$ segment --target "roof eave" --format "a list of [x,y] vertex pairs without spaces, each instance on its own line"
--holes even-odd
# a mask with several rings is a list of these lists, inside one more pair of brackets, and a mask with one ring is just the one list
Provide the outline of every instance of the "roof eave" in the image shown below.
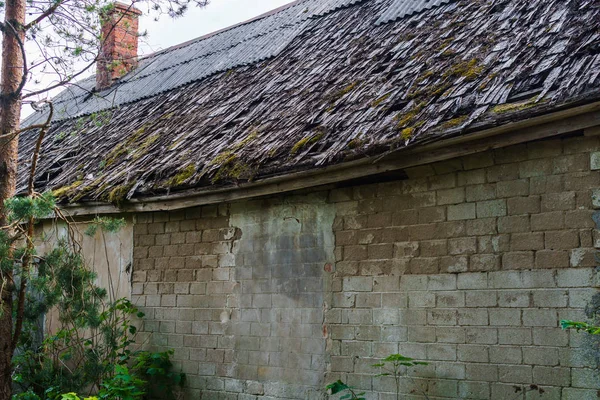
[[73,216],[148,212],[177,210],[191,207],[243,200],[322,186],[383,173],[405,169],[489,150],[556,136],[575,131],[584,130],[593,131],[589,128],[600,127],[600,101],[594,102],[494,127],[473,132],[423,145],[402,149],[377,158],[366,158],[325,167],[267,178],[226,188],[212,189],[194,189],[174,194],[131,199],[120,207],[105,202],[89,202],[69,204],[61,207],[66,214]]

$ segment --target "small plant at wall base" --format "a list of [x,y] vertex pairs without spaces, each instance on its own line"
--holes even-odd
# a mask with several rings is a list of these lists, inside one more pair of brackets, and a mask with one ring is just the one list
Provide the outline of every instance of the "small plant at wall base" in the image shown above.
[[[400,383],[403,372],[406,368],[422,365],[428,365],[428,363],[414,360],[413,358],[407,357],[400,354],[391,354],[385,358],[379,363],[371,365],[374,367],[380,369],[381,372],[375,376],[381,377],[390,376],[394,378],[395,384],[396,399],[400,400]],[[429,398],[426,393],[422,392],[422,393],[428,400]]]
[[356,393],[356,389],[352,387],[340,380],[332,383],[326,386],[327,391],[331,395],[335,395],[339,393],[343,393],[340,398],[340,400],[365,400],[364,396],[366,392]]
[[[394,378],[396,399],[400,400],[400,383],[401,379],[404,375],[403,370],[410,367],[414,367],[422,365],[428,365],[428,363],[416,360],[412,358],[404,356],[400,354],[391,354],[385,358],[379,363],[371,365],[382,372],[374,376],[381,377],[390,376]],[[365,400],[364,396],[366,392],[357,393],[356,389],[340,380],[326,386],[326,389],[330,395],[342,394],[339,400]],[[426,399],[430,399],[425,392],[421,390],[423,395]]]

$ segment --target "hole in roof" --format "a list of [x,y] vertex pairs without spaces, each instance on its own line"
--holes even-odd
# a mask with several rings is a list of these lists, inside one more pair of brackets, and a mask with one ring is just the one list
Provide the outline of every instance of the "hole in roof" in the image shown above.
[[408,103],[407,101],[400,101],[402,102],[397,102],[392,104],[391,106],[387,108],[387,113],[386,111],[385,115],[388,115],[392,113],[398,112],[404,109]]

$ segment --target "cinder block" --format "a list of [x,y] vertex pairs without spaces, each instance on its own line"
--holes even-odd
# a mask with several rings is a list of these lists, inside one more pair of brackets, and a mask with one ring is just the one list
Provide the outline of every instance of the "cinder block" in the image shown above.
[[436,299],[436,306],[439,308],[448,308],[465,307],[465,293],[458,291],[449,291],[447,292],[439,292],[435,293]]
[[476,218],[476,207],[475,203],[461,203],[463,204],[452,205],[448,206],[447,215],[448,221],[467,220]]
[[482,169],[478,169],[467,171],[459,171],[457,174],[457,182],[458,186],[472,185],[485,183],[486,178],[485,169],[481,168]]
[[600,374],[597,369],[579,368],[573,368],[571,371],[571,382],[573,387],[592,389],[600,389]]
[[490,309],[489,312],[490,325],[495,326],[521,326],[521,311],[517,309],[510,309],[500,308],[498,309]]
[[531,366],[523,365],[501,365],[498,367],[499,371],[499,381],[509,383],[523,383],[521,384],[533,383],[533,370]]
[[498,340],[499,344],[510,345],[532,345],[532,332],[531,328],[498,328]]
[[532,160],[526,161],[519,163],[519,178],[526,178],[544,176],[549,176],[552,172],[552,164],[550,159],[540,159],[536,160]]
[[541,232],[529,232],[527,233],[513,233],[511,236],[510,247],[511,245],[511,251],[516,251],[539,250],[544,249],[544,234]]
[[427,360],[452,361],[456,361],[457,357],[457,345],[453,344],[427,344]]
[[[447,240],[428,240],[420,242],[420,257],[430,257],[443,256],[448,254],[448,244]],[[391,258],[390,256],[386,258]]]
[[373,309],[373,323],[377,325],[397,325],[399,321],[399,317],[398,310],[394,309]]
[[531,229],[534,231],[539,231],[554,230],[563,229],[564,225],[564,212],[558,211],[553,212],[549,212],[531,215]]
[[570,369],[568,368],[555,367],[541,366],[533,366],[533,378],[535,382],[539,382],[540,385],[551,385],[565,387],[569,387],[571,382],[570,377]]
[[554,327],[558,326],[558,320],[557,311],[553,309],[524,309],[523,312],[523,326],[535,326]]
[[507,215],[507,207],[506,200],[502,199],[497,200],[493,200],[487,201],[477,202],[477,218],[501,217]]
[[477,252],[477,237],[467,237],[465,238],[457,238],[448,240],[448,253],[451,255],[455,255],[472,254]]
[[470,220],[466,222],[466,232],[468,236],[472,236],[491,235],[497,234],[497,225],[496,218],[486,218],[480,219]]
[[542,308],[560,308],[567,307],[568,299],[568,291],[564,290],[534,290],[533,293],[533,302],[534,306]]
[[441,257],[439,260],[439,267],[441,273],[453,273],[468,272],[468,266],[469,260],[468,256],[448,256],[446,257]]
[[507,201],[507,209],[509,215],[536,214],[540,212],[541,208],[541,196],[530,196],[528,197],[521,197],[509,198]]
[[440,261],[438,257],[418,257],[410,259],[409,266],[411,273],[416,274],[435,274],[439,272],[439,261]]
[[577,230],[562,230],[560,231],[555,231],[545,232],[545,245],[546,249],[557,250],[567,250],[574,249],[579,247],[579,234]]
[[404,291],[408,291],[427,290],[428,280],[428,276],[424,275],[402,275],[400,281],[400,289]]
[[441,275],[430,275],[428,282],[428,290],[434,290],[432,291],[443,290],[455,290],[457,286],[457,280],[456,275],[448,274]]
[[506,252],[510,250],[510,239],[511,235],[507,233],[498,235],[490,236],[484,236],[478,238],[478,248],[480,253],[501,253]]
[[547,193],[542,195],[541,200],[541,212],[564,211],[571,210],[575,209],[576,201],[575,192],[566,192],[562,191],[557,193]]
[[[480,364],[466,364],[466,379],[468,380],[490,382],[498,382],[498,365]],[[501,396],[497,398],[502,398]]]
[[588,287],[593,286],[593,273],[592,269],[586,268],[584,269],[568,269],[558,270],[556,278],[557,286],[566,288],[573,287]]
[[490,384],[487,382],[459,381],[458,394],[459,398],[466,399],[486,399],[490,398]]
[[496,186],[493,184],[482,184],[480,185],[466,186],[466,202],[472,202],[481,201],[494,199],[496,196]]
[[431,343],[436,342],[436,334],[435,330],[430,327],[416,326],[412,326],[408,328],[408,342],[427,343]]
[[[491,346],[489,350],[490,360],[491,363],[502,364],[512,364],[517,365],[522,363],[522,352],[521,347],[515,346]],[[500,373],[504,372],[501,368]]]
[[533,328],[533,345],[543,346],[564,347],[568,345],[569,339],[569,333],[561,328]]
[[572,388],[566,387],[562,389],[562,400],[597,400],[598,396],[597,394],[597,390],[591,389],[586,389]]
[[523,355],[523,363],[530,365],[536,365],[555,366],[559,364],[559,354],[558,349],[550,347],[522,347]]
[[552,250],[540,250],[535,253],[535,267],[538,268],[548,269],[561,268],[565,268],[569,267],[570,259],[568,251]]
[[478,327],[467,327],[465,331],[466,333],[466,339],[467,343],[478,344],[498,344],[498,332],[496,328]]
[[465,345],[457,345],[457,355],[458,360],[466,362],[485,363],[489,362],[489,346],[467,344]]
[[347,277],[343,279],[343,286],[344,290],[352,292],[367,292],[373,290],[373,277]]
[[458,324],[461,326],[484,326],[488,325],[489,321],[488,316],[488,309],[479,308],[477,309],[458,309]]
[[531,291],[519,291],[507,290],[503,290],[498,292],[498,303],[500,307],[511,307],[522,308],[529,307],[531,302],[530,298],[531,296]]
[[513,252],[504,253],[502,257],[502,268],[505,270],[530,269],[534,268],[534,255],[533,251],[515,251]]
[[514,180],[499,182],[496,184],[496,188],[498,197],[502,198],[506,197],[529,196],[529,181],[526,179],[521,179],[519,180]]
[[419,257],[419,242],[401,242],[394,244],[394,258],[403,257]]
[[465,329],[461,327],[444,327],[435,329],[436,337],[436,341],[440,343],[458,343],[456,344],[462,343],[462,344],[466,343],[466,338]]
[[515,216],[510,216],[502,217],[498,218],[498,232],[502,233],[529,232],[531,228],[530,227],[530,220],[528,215],[517,215]]
[[457,288],[461,290],[468,289],[483,289],[487,288],[488,284],[487,283],[488,277],[487,273],[463,273],[457,275]]
[[465,293],[466,299],[466,307],[496,307],[498,302],[497,297],[497,292],[493,290],[478,290],[476,291],[469,291]]
[[501,256],[494,254],[475,254],[470,256],[470,271],[480,271],[482,272],[493,271],[500,269],[501,261]]
[[429,325],[452,326],[457,325],[457,311],[449,309],[448,310],[442,309],[436,309],[432,310],[427,310],[427,322]]
[[519,178],[519,171],[518,164],[507,164],[495,166],[486,169],[487,173],[487,178],[488,182],[497,182],[501,181],[514,180]]

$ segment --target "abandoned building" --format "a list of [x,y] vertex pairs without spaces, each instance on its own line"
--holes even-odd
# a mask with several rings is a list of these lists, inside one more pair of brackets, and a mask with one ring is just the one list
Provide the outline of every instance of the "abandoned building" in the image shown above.
[[[137,12],[126,14],[127,27],[103,54],[97,75],[69,88],[54,99],[55,117],[42,148],[36,179],[37,191],[53,190],[66,213],[86,219],[101,215],[124,216],[129,225],[110,240],[105,267],[124,278],[120,289],[146,312],[139,340],[156,349],[174,348],[175,365],[187,374],[186,399],[322,399],[326,383],[340,379],[366,392],[367,399],[395,400],[393,378],[378,376],[372,365],[393,352],[429,362],[402,380],[401,390],[407,399],[597,399],[600,379],[597,373],[598,347],[589,335],[560,329],[560,320],[585,320],[597,310],[600,278],[596,269],[600,199],[600,3],[596,0],[300,0],[255,19],[127,63],[117,72],[102,67],[116,55],[137,58]],[[20,140],[20,167],[26,172],[36,132],[28,132]],[[47,110],[28,117],[25,126],[46,120]],[[26,187],[26,173],[21,173],[19,187]],[[92,253],[97,239],[85,239]]]

